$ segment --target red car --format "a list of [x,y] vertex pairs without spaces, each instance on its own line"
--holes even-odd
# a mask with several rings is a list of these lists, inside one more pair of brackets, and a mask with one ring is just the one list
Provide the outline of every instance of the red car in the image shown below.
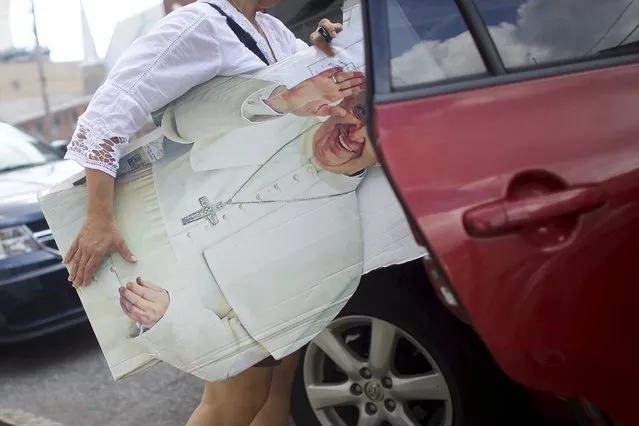
[[366,10],[369,66],[373,76],[372,119],[385,169],[414,224],[417,236],[427,245],[434,260],[430,278],[444,302],[459,312],[475,329],[503,371],[520,384],[577,400],[596,424],[639,425],[639,411],[634,407],[639,385],[638,318],[634,310],[639,291],[635,268],[639,255],[639,6],[629,1],[488,1],[399,0],[384,2],[368,1]]
[[639,426],[639,412],[634,406],[639,390],[639,320],[634,311],[639,295],[639,281],[634,275],[639,250],[639,3],[632,0],[372,0],[363,2],[370,98],[368,119],[384,169],[413,226],[415,238],[429,250],[428,277],[435,292],[425,290],[419,264],[405,265],[364,277],[359,290],[336,321],[305,350],[298,370],[293,405],[294,418],[299,425],[440,425],[451,426],[543,424],[529,409],[530,395],[554,396],[572,409],[572,417],[582,425]]

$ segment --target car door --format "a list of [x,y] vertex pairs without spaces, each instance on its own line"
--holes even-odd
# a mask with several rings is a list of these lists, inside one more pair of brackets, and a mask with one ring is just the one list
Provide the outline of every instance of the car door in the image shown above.
[[636,265],[639,258],[639,2],[632,0],[507,0],[389,0],[365,2],[364,9],[371,110],[369,117],[381,161],[421,241],[427,246],[438,266],[431,281],[441,284],[445,303],[462,308],[504,371],[523,385],[594,402],[621,424],[639,424],[633,405],[639,379],[636,308],[639,292]]

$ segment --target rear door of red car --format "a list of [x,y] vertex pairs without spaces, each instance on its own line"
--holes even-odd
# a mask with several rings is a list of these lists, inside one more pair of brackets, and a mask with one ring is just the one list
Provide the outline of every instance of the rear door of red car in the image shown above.
[[443,301],[462,308],[505,372],[527,386],[589,400],[616,416],[620,424],[639,424],[631,404],[639,382],[638,318],[639,286],[639,97],[639,2],[628,0],[458,0],[369,0],[364,7],[367,43],[367,71],[372,83],[370,122],[382,163],[419,236],[437,261],[439,276],[430,276],[443,292]]

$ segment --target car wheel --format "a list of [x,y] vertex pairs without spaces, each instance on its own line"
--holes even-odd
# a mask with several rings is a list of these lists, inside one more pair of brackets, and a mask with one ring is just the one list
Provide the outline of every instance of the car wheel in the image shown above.
[[522,411],[512,392],[473,332],[450,314],[436,298],[427,280],[421,264],[416,263],[383,269],[363,278],[357,292],[337,318],[302,351],[295,378],[292,399],[292,414],[297,426],[377,426],[382,425],[405,426],[465,426],[502,424],[510,411]]

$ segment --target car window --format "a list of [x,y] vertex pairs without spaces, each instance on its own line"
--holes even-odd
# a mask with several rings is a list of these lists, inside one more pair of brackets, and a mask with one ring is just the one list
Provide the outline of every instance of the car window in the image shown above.
[[[512,68],[541,65],[557,61],[582,59],[602,54],[632,52],[626,48],[639,40],[639,1],[633,0],[474,0],[480,12],[506,67]],[[634,53],[639,52],[639,48],[635,48]]]
[[450,0],[387,0],[391,61],[391,70],[392,84],[395,89],[453,78],[486,73],[486,69],[474,42],[455,3]]
[[0,172],[12,170],[19,168],[27,167],[61,159],[61,155],[51,148],[38,140],[19,130],[7,124],[0,123],[0,162]]

